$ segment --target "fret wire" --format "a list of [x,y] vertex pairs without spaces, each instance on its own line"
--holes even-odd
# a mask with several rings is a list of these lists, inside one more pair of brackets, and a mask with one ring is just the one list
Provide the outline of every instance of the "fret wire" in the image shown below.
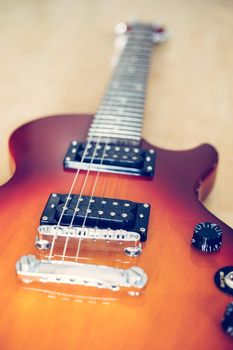
[[141,85],[145,87],[146,87],[147,84],[145,82],[141,81],[139,82],[131,80],[123,81],[119,79],[117,79],[113,80],[109,85],[108,88],[115,87],[121,86],[119,87],[136,86]]
[[145,95],[145,91],[141,92],[133,91],[124,91],[114,90],[116,91],[111,90],[106,93],[106,97],[122,98],[126,97],[125,98],[129,97],[135,100],[135,102],[139,100],[144,100]]
[[[142,120],[142,116],[131,116],[130,114],[130,116],[123,114],[125,115],[118,115],[118,116],[114,114],[110,114],[110,112],[107,116],[105,115],[99,114],[95,115],[99,118],[97,119],[109,119],[116,120],[116,119],[120,120],[124,120],[128,121],[133,120],[131,121],[141,122]],[[94,120],[93,122],[95,122]]]
[[113,105],[116,101],[116,104],[121,104],[126,105],[127,102],[127,106],[128,105],[132,104],[134,107],[134,103],[136,105],[144,105],[144,99],[138,98],[134,96],[135,97],[130,96],[118,95],[115,94],[111,95],[111,102],[108,98],[108,96],[105,96],[105,99],[102,100],[104,104],[109,104],[113,103]]
[[[146,79],[140,79],[136,80],[134,79],[130,79],[127,81],[122,81],[122,76],[118,76],[117,78],[116,75],[114,81],[112,81],[111,85],[108,86],[115,89],[120,85],[118,84],[132,84],[130,85],[134,84],[136,86],[146,86]],[[131,92],[130,90],[129,92]]]
[[139,110],[134,111],[128,110],[123,111],[115,109],[99,109],[97,113],[103,116],[106,115],[107,117],[110,113],[110,115],[120,116],[124,116],[125,114],[126,113],[131,116],[138,116],[142,117],[143,113],[143,110],[137,111]]
[[[133,92],[133,88],[140,86],[144,87],[144,91],[147,85],[146,82],[145,84],[146,79],[136,79],[135,81],[135,78],[131,79],[131,77],[126,75],[126,74],[120,74],[117,76],[117,80],[115,81],[107,87],[107,91],[112,91],[117,90],[117,88],[121,87],[121,91],[125,90],[129,92]],[[126,80],[127,78],[125,85],[123,82],[122,84],[118,81],[124,76]]]
[[116,126],[113,128],[114,127],[104,126],[98,127],[96,126],[92,126],[89,131],[92,132],[92,131],[96,132],[109,133],[110,135],[113,133],[119,133],[127,135],[127,130],[130,136],[131,135],[140,136],[141,132],[141,128],[136,128],[131,126],[130,128],[129,126],[121,127],[121,128]]
[[141,55],[145,56],[149,58],[152,50],[152,48],[146,48],[148,49],[143,48],[145,49],[138,47],[140,46],[135,46],[127,47],[127,45],[123,54],[123,57],[128,55],[129,53],[130,55],[136,53],[137,55]]
[[[147,67],[145,68],[141,66],[139,68],[139,65],[136,66],[132,64],[127,65],[129,66],[123,65],[121,65],[117,67],[115,71],[113,77],[117,71],[122,70],[128,71],[128,73],[133,74],[131,73],[137,74],[137,72],[142,72],[146,73],[148,72],[148,68]],[[133,68],[133,72],[132,70]]]
[[[123,117],[130,118],[138,118],[137,121],[138,123],[139,121],[141,122],[143,118],[143,111],[138,112],[140,113],[132,114],[131,111],[129,111],[125,112],[129,114],[126,115],[125,113],[121,113],[115,110],[107,110],[102,113],[102,111],[98,111],[98,115],[96,115],[100,118],[98,119],[102,118],[102,119],[106,118],[106,123],[109,117],[110,116],[114,116],[116,119],[117,121],[117,118],[125,118]],[[134,122],[134,120],[131,121]],[[94,121],[93,122],[94,124]]]
[[147,75],[144,74],[144,76],[125,74],[127,73],[122,74],[118,73],[115,73],[113,76],[113,77],[112,81],[117,80],[117,81],[120,80],[124,80],[129,79],[130,82],[135,82],[142,83],[140,82],[146,83]]
[[122,123],[130,125],[142,125],[143,120],[142,119],[142,118],[129,117],[121,116],[115,116],[114,114],[110,114],[106,117],[105,115],[103,116],[100,115],[95,118],[95,122],[94,120],[93,123],[103,123],[106,119],[106,123],[112,123],[112,119],[113,120],[117,123]]
[[106,110],[113,109],[125,111],[142,111],[144,109],[144,105],[137,106],[135,105],[131,106],[124,104],[122,105],[118,104],[105,103],[96,110],[98,111],[103,109]]
[[132,80],[128,80],[124,82],[125,81],[116,80],[118,81],[113,81],[108,87],[109,91],[111,89],[116,89],[120,87],[120,88],[125,89],[131,89],[137,87],[141,87],[145,88],[147,84],[144,83],[146,82],[139,82]]
[[144,101],[143,99],[139,99],[131,96],[117,95],[116,94],[111,96],[111,101],[109,100],[107,96],[102,100],[102,104],[100,105],[109,105],[113,104],[113,105],[126,106],[126,105],[131,106],[138,106],[138,105],[142,106],[144,105]]
[[[142,123],[142,121],[134,122],[136,121],[124,121],[117,118],[119,117],[116,117],[114,125],[121,125],[133,127],[141,127]],[[104,119],[100,120],[102,119],[95,120],[92,125],[108,125],[112,125],[112,120],[108,118],[106,120]]]
[[[127,103],[127,106],[130,107],[135,108],[135,110],[139,110],[143,112],[144,110],[144,103],[137,103],[133,102],[135,103]],[[118,107],[123,108],[126,106],[123,104],[118,103],[120,102],[116,103],[115,104],[115,100],[110,104],[106,103],[104,106],[113,108],[117,108]],[[103,106],[101,107],[99,107],[97,112],[97,114],[100,109],[100,108],[104,108]]]
[[138,93],[145,94],[145,86],[141,84],[131,84],[133,85],[118,86],[107,90],[111,94],[113,92],[117,94],[121,93],[119,94],[123,95],[125,93]]
[[118,62],[118,64],[130,64],[134,65],[135,64],[143,66],[147,66],[149,69],[149,64],[148,59],[140,58],[134,55],[130,56],[132,57],[122,57]]
[[111,132],[109,130],[110,129],[101,129],[98,133],[98,131],[99,130],[90,128],[88,135],[91,136],[92,134],[96,136],[100,136],[104,135],[107,136],[111,133],[111,137],[116,137],[116,135],[120,135],[128,138],[129,137],[133,137],[140,138],[141,134],[141,132],[134,132],[127,130],[116,130],[112,129]]
[[114,77],[118,77],[117,76],[122,74],[126,76],[128,75],[129,77],[133,76],[137,76],[138,78],[142,78],[147,76],[148,72],[148,70],[138,69],[132,66],[128,66],[127,68],[125,67],[119,67],[115,72]]
[[[114,106],[114,108],[118,107],[118,106],[123,108],[124,106],[125,108],[126,104],[122,98],[120,99],[115,97],[111,99],[111,103],[110,104],[107,100],[105,104],[102,104],[102,107],[99,107],[98,110],[104,106],[110,107],[108,106]],[[126,103],[127,101],[127,106],[130,107],[140,108],[144,109],[144,100],[140,99],[141,100],[136,100],[128,97]]]
[[144,62],[149,63],[150,55],[151,57],[151,52],[152,50],[147,51],[149,52],[143,52],[142,50],[136,49],[128,49],[128,50],[124,52],[125,53],[121,56],[120,60],[124,60],[125,58],[129,59],[130,57],[134,57],[140,60],[140,59],[146,61]]
[[122,58],[127,57],[127,56],[130,57],[131,55],[135,55],[139,57],[141,57],[141,56],[146,59],[149,60],[151,53],[152,50],[151,49],[145,50],[139,48],[133,47],[135,48],[127,48],[127,49],[122,56]]
[[93,135],[97,136],[98,135],[102,137],[103,136],[107,136],[110,134],[111,136],[109,137],[117,137],[117,135],[120,135],[124,137],[140,138],[141,134],[140,132],[135,132],[128,130],[119,130],[115,129],[108,130],[110,129],[103,129],[103,127],[100,131],[96,130],[91,130],[90,128],[88,136],[89,134],[90,136],[93,132]]
[[142,65],[135,65],[131,63],[131,64],[126,65],[124,64],[119,65],[116,69],[115,72],[121,69],[123,69],[127,71],[131,72],[133,68],[133,72],[136,74],[138,72],[148,72],[148,68],[147,66],[143,67]]
[[131,63],[129,63],[127,68],[126,70],[126,65],[119,65],[116,69],[113,76],[114,77],[116,72],[121,69],[123,69],[127,71],[128,69],[129,71],[130,72],[133,67],[134,71],[133,73],[135,73],[136,75],[137,71],[142,72],[140,71],[147,72],[148,72],[148,68],[146,67],[143,71],[143,67],[141,66],[139,71],[138,67],[139,69],[139,65],[135,66]]
[[[124,63],[126,62],[120,62],[120,64],[121,68],[126,70],[130,68],[130,69],[134,69],[134,71],[139,71],[148,72],[148,65],[138,64],[130,62]],[[119,69],[118,67],[117,69]]]
[[106,95],[123,95],[127,97],[127,95],[130,96],[134,96],[136,97],[145,95],[145,88],[142,90],[135,89],[135,86],[140,86],[136,84],[134,85],[134,89],[127,88],[125,87],[120,89],[115,87],[116,88],[111,87],[108,89],[107,90]]
[[112,97],[110,96],[117,97],[132,97],[139,100],[144,100],[144,96],[145,92],[141,93],[129,92],[129,91],[127,92],[119,93],[116,91],[109,91],[106,93],[106,97]]
[[131,125],[127,125],[121,126],[119,124],[117,125],[113,128],[112,126],[108,125],[100,124],[102,125],[97,125],[93,126],[90,130],[91,131],[95,130],[96,131],[102,131],[103,129],[108,130],[111,135],[112,130],[113,132],[117,130],[118,131],[126,130],[133,131],[139,133],[141,132],[141,127],[136,127]]
[[151,50],[153,48],[153,44],[145,42],[143,42],[137,43],[139,42],[133,43],[131,42],[125,45],[127,46],[124,46],[128,49],[129,48],[139,48],[145,50]]
[[138,108],[130,107],[125,107],[125,108],[123,107],[115,106],[115,109],[114,107],[109,105],[110,106],[104,106],[98,109],[97,112],[98,113],[102,111],[104,112],[105,110],[105,112],[114,111],[123,112],[123,113],[128,111],[129,112],[143,113],[144,109],[143,107]]
[[[128,126],[132,128],[141,128],[142,124],[142,120],[134,121],[129,121],[125,120],[125,117],[123,120],[117,117],[113,120],[115,121],[114,125],[112,122],[112,118],[106,118],[106,127],[110,127],[112,128],[116,127],[116,126],[121,128],[123,126],[124,129],[124,126]],[[105,120],[103,118],[102,120],[98,119],[99,120],[95,120],[92,125],[95,125],[97,128],[97,125],[101,125],[105,124]]]
[[121,58],[122,60],[126,58],[129,59],[127,58],[134,57],[143,60],[148,63],[150,58],[151,51],[147,53],[143,53],[142,51],[130,50],[129,52],[125,52],[125,54],[121,56],[120,60]]
[[[115,113],[111,113],[112,114],[123,116],[125,115],[132,116],[142,116],[142,111],[133,111],[127,110],[123,111],[120,109],[116,109],[112,111]],[[99,109],[97,112],[97,114],[106,115],[110,114],[110,111],[112,110],[108,109],[110,110]]]
[[120,116],[117,116],[110,114],[107,117],[107,119],[105,115],[104,116],[100,115],[97,115],[94,120],[93,122],[94,124],[96,120],[107,120],[111,121],[109,120],[116,121],[114,120],[123,121],[132,122],[130,121],[137,123],[142,123],[142,118],[128,117],[122,116],[124,117]]

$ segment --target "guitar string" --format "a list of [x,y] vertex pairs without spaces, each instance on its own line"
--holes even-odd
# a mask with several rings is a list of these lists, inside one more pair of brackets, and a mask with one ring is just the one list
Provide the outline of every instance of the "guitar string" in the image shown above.
[[[76,214],[77,210],[79,207],[80,198],[82,198],[82,196],[86,183],[87,179],[89,175],[90,169],[95,157],[96,151],[97,148],[101,138],[101,135],[99,141],[98,139],[98,144],[96,144],[96,148],[94,152],[84,181],[83,186],[76,205],[69,227],[72,227]],[[86,210],[86,213],[82,227],[82,229],[85,225],[86,220],[88,215],[88,210],[90,206],[91,202],[97,183],[100,171],[97,172],[96,180],[94,184],[94,186],[91,197],[89,200],[88,207]],[[62,256],[62,260],[64,260],[65,255],[67,247],[68,241],[68,237],[66,237],[65,243]],[[109,137],[108,140],[105,144],[103,153],[102,158],[100,162],[100,164],[102,164],[106,152],[106,148],[108,144],[109,140]],[[81,241],[81,237],[79,240],[78,247],[76,255],[76,259],[78,259],[78,257],[80,249]],[[106,100],[110,100],[111,99],[110,95],[109,98]],[[64,213],[66,209],[67,208],[65,208]]]
[[[51,245],[49,255],[49,259],[51,259],[54,248],[55,242],[57,237],[61,222],[66,210],[67,205],[69,201],[69,199],[72,193],[80,172],[80,168],[77,170],[67,197],[57,224],[56,227],[56,228]],[[82,158],[80,163],[84,163],[84,160],[88,149],[91,144],[91,140],[93,139],[93,136],[91,136],[84,150]],[[110,100],[110,95],[109,98]],[[100,137],[101,139],[101,136]],[[89,167],[90,169],[90,166]],[[79,197],[80,199],[80,196]]]
[[[67,208],[68,201],[70,200],[71,193],[72,193],[80,171],[80,169],[78,169],[75,176],[73,181],[68,195],[65,203],[60,217],[58,222],[51,246],[50,250],[49,259],[51,259],[54,247],[55,241],[57,237],[57,233],[60,226],[61,221]],[[82,194],[83,193],[90,170],[91,166],[91,165],[95,157],[96,150],[98,147],[101,137],[102,136],[100,136],[97,143],[96,144],[95,150],[93,154],[91,162],[88,168],[88,171],[85,178],[82,190]],[[84,161],[88,146],[91,142],[92,136],[88,141],[88,143],[85,148],[81,162],[81,163]],[[92,198],[96,187],[99,175],[100,170],[97,174],[95,184],[92,193]],[[64,256],[66,251],[68,240],[66,236],[66,240],[65,245],[63,250],[63,254],[62,258],[64,259]],[[79,252],[80,248],[81,240],[79,240],[78,248],[77,250],[76,257],[78,257]],[[103,154],[103,156],[101,162],[102,163],[104,158],[104,154],[107,146],[107,141],[105,144],[105,148]],[[86,211],[86,215],[84,219],[84,225],[87,219],[88,211]],[[72,224],[76,214],[76,210],[74,210],[74,213],[72,219]],[[78,201],[75,209],[79,208],[78,207],[78,203],[81,201],[79,200]],[[91,201],[91,197],[89,201],[88,208],[90,205]],[[79,198],[80,199],[82,195],[80,192]]]
[[[69,225],[69,229],[73,227],[73,223],[74,221],[79,208],[79,204],[82,202],[82,198],[86,184],[89,174],[91,170],[91,165],[92,165],[96,155],[96,152],[98,148],[101,139],[100,137],[96,146],[91,160],[90,165],[86,174],[84,182],[75,207],[74,210],[71,221]],[[85,226],[86,219],[88,214],[88,210],[89,210],[95,188],[99,175],[100,171],[101,170],[97,171],[97,175],[95,177],[94,187],[92,189],[92,194],[89,200],[84,219],[83,223],[80,229],[84,228]],[[65,260],[64,259],[69,238],[70,237],[66,237],[66,239],[62,257],[62,260]],[[105,153],[103,153],[103,155],[99,164],[102,165],[104,158]],[[106,149],[108,142],[105,143],[105,148],[103,149]],[[81,236],[79,239],[79,242],[81,242]]]
[[[83,223],[82,228],[85,227],[86,220],[89,213],[89,209],[91,204],[97,184],[100,172],[101,171],[98,171],[96,176],[94,184],[86,211],[85,217]],[[102,164],[105,156],[107,145],[108,147],[109,138],[108,140],[105,144],[102,156],[100,163],[100,165]],[[75,259],[77,261],[79,256],[81,244],[82,239],[80,237],[76,254]],[[115,190],[115,195],[116,197],[117,190],[120,182],[119,178],[119,174],[117,177],[117,182]],[[105,186],[104,194],[105,196],[107,185],[109,181],[110,176],[108,176],[107,182]],[[62,260],[63,258],[64,260],[67,244],[67,240],[66,242],[66,246],[63,252]],[[130,145],[130,141],[128,140],[127,139],[125,143],[124,141],[125,146]],[[75,216],[75,212],[74,212],[72,220],[72,224]],[[122,228],[122,223],[121,225],[121,230]]]
[[[67,205],[69,201],[79,174],[80,169],[78,169],[76,173],[75,177],[72,183],[70,190],[68,194],[61,214],[59,218],[59,220],[56,226],[56,230],[54,234],[51,246],[49,255],[49,259],[51,259],[55,243],[55,241],[57,237],[58,231],[60,227],[61,222],[67,208]],[[91,166],[95,158],[96,151],[99,145],[100,141],[102,137],[100,135],[97,142],[96,141],[95,149],[92,156],[91,161],[89,164],[88,170],[85,176],[85,179],[82,188],[81,192],[79,195],[78,201],[76,205],[76,210],[78,209],[78,203],[81,202],[80,199],[84,190],[89,174],[91,170]],[[86,155],[86,153],[91,143],[91,139],[93,139],[92,135],[85,148],[81,162],[82,164],[84,161],[84,159]],[[63,249],[63,253],[62,257],[64,260],[64,253],[66,250],[68,240],[65,240],[65,245]],[[72,217],[72,223],[76,215],[76,211],[74,210],[74,213]],[[105,147],[107,147],[107,143],[105,141]],[[69,225],[69,227],[73,227],[71,226]],[[102,158],[101,163],[103,160]]]
[[[49,256],[49,259],[51,259],[57,235],[61,222],[66,210],[67,210],[67,205],[70,199],[70,197],[73,191],[73,189],[77,180],[80,169],[77,170],[77,171],[71,187],[63,208],[61,215],[57,224],[56,231],[55,231],[52,243]],[[75,218],[77,209],[78,209],[79,202],[81,202],[80,198],[82,198],[82,194],[83,194],[88,177],[91,170],[91,166],[95,158],[96,151],[98,148],[102,136],[99,136],[98,140],[96,144],[95,149],[92,156],[91,161],[89,164],[88,170],[86,174],[82,189],[77,202],[71,222],[73,222],[68,226],[71,227]],[[91,143],[91,139],[94,139],[91,135],[90,139],[87,144],[82,158],[81,163],[83,163],[86,155],[86,153]],[[64,259],[64,257],[67,247],[68,240],[67,238],[69,237],[66,237],[65,244],[63,250],[62,259]],[[101,165],[104,159],[104,152],[101,161]],[[109,142],[105,142],[105,150],[106,148]],[[99,170],[98,174],[97,172],[99,178]],[[90,203],[91,202],[89,202],[88,207]],[[81,242],[81,240],[78,241]],[[110,96],[109,99],[110,101]],[[86,222],[86,217],[85,220]],[[80,248],[80,243],[79,246]]]
[[[86,223],[87,217],[89,213],[90,206],[92,202],[92,201],[95,191],[99,177],[100,173],[100,171],[98,171],[96,175],[94,183],[91,194],[86,212],[83,223],[82,228],[84,228]],[[77,261],[79,256],[81,245],[82,239],[79,239],[78,245],[75,257],[76,262]],[[100,164],[101,166],[105,157],[106,151],[106,149],[109,143],[109,137],[108,140],[105,144],[102,157],[101,160]]]
[[[92,158],[84,181],[83,186],[78,199],[71,222],[69,226],[70,227],[72,227],[74,219],[76,215],[77,210],[81,201],[85,186],[87,181],[91,166],[95,157],[100,141],[101,137],[97,141],[95,149],[93,153],[93,157]],[[86,213],[82,227],[82,228],[85,227],[86,220],[88,215],[91,202],[97,183],[100,171],[98,171],[95,181],[91,196],[86,211]],[[70,191],[63,209],[64,209],[60,219],[62,219],[62,217],[67,209],[67,204],[70,198],[70,195],[72,191]],[[63,261],[66,252],[68,240],[67,236],[66,239],[63,251],[62,259]],[[107,146],[109,141],[108,140],[105,144],[105,145],[102,158],[100,164],[103,162],[106,151]],[[81,239],[79,239],[79,242],[77,251],[76,255],[76,259],[78,259],[79,251],[80,251]],[[119,178],[118,177],[117,188],[119,183]],[[51,249],[51,251],[50,255],[52,255],[52,250],[54,249]],[[58,228],[60,224],[59,222],[58,226]],[[126,144],[128,143],[127,141]]]
[[[95,190],[100,172],[99,170],[97,173],[97,174],[89,201],[88,206],[86,210],[86,214],[83,223],[82,228],[86,226],[85,225],[89,211],[89,210],[92,200]],[[84,182],[83,187],[78,199],[71,222],[69,226],[70,227],[72,227],[73,223],[77,210],[79,206],[79,202],[81,202],[82,197],[84,188],[85,188],[87,178],[90,171],[90,168],[89,168]],[[64,259],[66,253],[67,245],[69,238],[70,237],[67,237],[65,243],[63,251],[62,260]],[[105,145],[103,153],[102,158],[99,164],[102,164],[103,161],[105,156],[106,150],[109,140],[105,143]],[[76,260],[78,259],[81,243],[82,239],[80,237],[76,255]],[[96,151],[98,148],[99,140],[97,144],[92,158],[91,163],[92,164],[95,157]],[[118,179],[116,188],[115,192],[116,194],[117,190],[119,183],[119,177],[117,177]],[[126,146],[128,143],[129,142],[126,142]]]
[[[54,249],[55,242],[57,237],[59,228],[67,206],[76,183],[81,169],[77,169],[77,170],[73,180],[68,194],[64,205],[56,227],[55,233],[54,233],[51,245],[49,254],[48,259],[51,260],[53,251]],[[92,137],[90,137],[85,148],[80,162],[81,164],[84,163],[84,158],[85,160],[86,154],[88,149],[91,144]]]
[[[116,187],[114,193],[114,197],[115,199],[119,186],[120,182],[120,178],[118,175],[116,179],[117,181]],[[105,195],[108,183],[109,183],[109,178],[110,180],[113,178],[108,176],[107,180],[105,184],[105,189],[104,187],[103,195]],[[131,146],[130,141],[126,141],[125,146]],[[120,62],[122,58],[122,56],[121,56],[118,63],[120,64]],[[137,40],[138,39],[134,40],[137,41]]]
[[[119,188],[120,182],[120,178],[118,175],[116,181],[117,181],[114,193],[114,197],[115,199]],[[129,141],[125,143],[125,146],[131,146],[130,142]],[[147,68],[145,75],[146,78],[148,71],[148,70]],[[106,192],[106,190],[107,186],[105,186],[104,195]],[[121,228],[122,229],[123,222],[122,221]],[[121,57],[119,61],[120,64],[120,61],[122,57]],[[143,112],[142,115],[144,114]],[[109,182],[109,179],[108,180]]]
[[[117,181],[114,193],[114,197],[115,199],[119,188],[120,181],[120,177],[118,173],[117,180]],[[103,194],[103,196],[105,195],[108,183],[109,183],[109,175],[107,181],[108,182],[106,182]],[[131,140],[127,140],[124,144],[124,146],[131,146],[130,141]],[[148,71],[148,70],[147,68],[145,75],[145,77],[147,77]],[[121,231],[123,227],[123,222],[122,220],[121,227]],[[151,56],[151,51],[150,53],[149,60]],[[122,55],[119,61],[120,64],[120,61],[122,57]],[[111,176],[110,181],[112,178]],[[143,116],[144,112],[142,115]],[[151,49],[152,51],[152,48]]]
[[[82,187],[79,195],[78,196],[77,202],[75,207],[74,210],[71,221],[69,225],[69,228],[72,228],[73,223],[79,208],[79,204],[81,203],[83,198],[82,198],[84,191],[89,175],[90,171],[91,171],[91,167],[95,158],[96,152],[98,148],[100,141],[101,138],[99,137],[97,142],[96,143],[91,160],[89,164],[87,172],[86,172]],[[68,235],[65,240],[65,244],[63,250],[62,260],[64,260],[64,257],[66,250],[69,238]],[[66,207],[64,212],[69,208],[67,207]]]

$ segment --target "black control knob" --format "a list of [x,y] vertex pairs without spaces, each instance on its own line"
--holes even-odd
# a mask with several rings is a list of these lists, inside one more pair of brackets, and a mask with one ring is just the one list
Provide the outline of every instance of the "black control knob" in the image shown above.
[[193,237],[191,242],[193,246],[200,250],[204,252],[214,252],[219,250],[222,244],[222,231],[220,227],[213,223],[207,222],[203,222],[197,224],[194,229]]
[[224,314],[224,317],[222,321],[222,326],[225,332],[231,336],[233,337],[233,302],[232,302],[228,304]]

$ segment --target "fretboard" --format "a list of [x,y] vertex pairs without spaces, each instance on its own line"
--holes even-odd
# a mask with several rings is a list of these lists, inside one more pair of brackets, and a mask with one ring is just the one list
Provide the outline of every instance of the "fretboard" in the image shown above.
[[152,37],[152,26],[137,24],[128,34],[128,38],[105,94],[94,118],[88,133],[88,139],[111,143],[122,143],[136,145],[140,144],[143,121],[145,100],[145,95],[151,54],[153,46]]

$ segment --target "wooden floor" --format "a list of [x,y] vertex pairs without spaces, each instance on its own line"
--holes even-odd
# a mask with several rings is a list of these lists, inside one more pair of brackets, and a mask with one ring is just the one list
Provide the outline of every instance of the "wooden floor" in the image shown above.
[[158,21],[165,23],[170,34],[170,40],[155,50],[151,68],[144,128],[144,137],[152,143],[162,147],[173,149],[184,149],[193,147],[204,142],[208,142],[216,146],[220,154],[220,163],[216,187],[206,203],[207,207],[227,223],[233,226],[233,151],[233,100],[232,96],[233,86],[233,2],[229,0],[133,0],[109,0],[17,1],[2,2],[0,14],[1,49],[0,62],[0,111],[1,119],[0,142],[0,183],[5,182],[10,177],[7,147],[7,141],[11,132],[20,125],[39,116],[61,113],[79,112],[86,113],[95,112],[111,72],[111,62],[115,53],[113,49],[114,36],[113,29],[117,22],[137,18],[141,20]]

